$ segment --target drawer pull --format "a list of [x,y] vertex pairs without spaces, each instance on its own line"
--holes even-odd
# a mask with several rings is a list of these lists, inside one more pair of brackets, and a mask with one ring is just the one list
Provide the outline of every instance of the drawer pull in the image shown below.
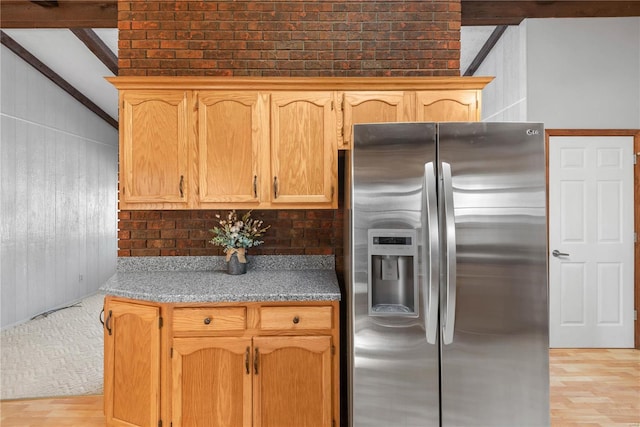
[[300,320],[298,316],[295,316],[293,319],[293,323],[296,324],[298,324]]
[[211,322],[211,318],[208,317],[204,319],[204,323],[205,325],[209,325]]

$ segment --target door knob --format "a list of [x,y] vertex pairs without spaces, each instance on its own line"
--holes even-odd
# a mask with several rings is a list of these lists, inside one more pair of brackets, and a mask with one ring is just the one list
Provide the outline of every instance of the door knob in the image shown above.
[[552,255],[555,257],[570,256],[570,254],[561,252],[557,250],[553,250]]

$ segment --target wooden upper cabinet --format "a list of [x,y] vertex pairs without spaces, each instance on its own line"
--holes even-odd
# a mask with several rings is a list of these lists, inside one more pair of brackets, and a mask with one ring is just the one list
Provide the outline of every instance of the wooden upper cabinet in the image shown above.
[[120,158],[120,192],[121,208],[126,208],[139,203],[161,207],[186,207],[188,190],[188,154],[189,142],[191,93],[185,90],[150,90],[146,91],[121,91]]
[[105,358],[104,362],[105,376],[104,392],[106,425],[111,426],[157,426],[160,419],[160,333],[159,323],[160,309],[157,307],[111,300],[107,298],[105,306],[105,323],[104,336]]
[[308,427],[332,427],[332,360],[330,336],[266,336],[253,338],[255,363],[253,392],[254,416],[253,427],[280,427],[285,426]]
[[337,166],[336,121],[334,91],[320,92],[276,92],[271,95],[271,204],[280,207],[294,207],[333,208],[337,207]]
[[362,92],[346,92],[338,94],[341,99],[340,105],[343,110],[342,115],[338,119],[342,118],[343,123],[339,124],[340,130],[338,138],[338,148],[343,149],[349,149],[353,144],[353,125],[364,123],[403,122],[411,121],[414,115],[411,100],[412,93],[401,91],[364,91]]
[[438,122],[457,121],[476,121],[480,120],[480,90],[449,90],[437,91],[420,91],[416,92],[416,121]]
[[268,198],[269,171],[268,166],[261,158],[263,152],[268,153],[269,135],[268,131],[269,113],[268,95],[256,92],[200,91],[197,95],[198,127],[198,151],[199,201],[202,208],[212,203],[217,207],[225,203],[257,205],[261,201]]
[[422,121],[479,121],[481,90],[492,79],[487,77],[325,78],[213,77],[159,77],[114,77],[108,78],[120,91],[120,151],[119,177],[121,209],[336,209],[338,204],[338,149],[350,149],[353,143],[353,125],[363,123]]

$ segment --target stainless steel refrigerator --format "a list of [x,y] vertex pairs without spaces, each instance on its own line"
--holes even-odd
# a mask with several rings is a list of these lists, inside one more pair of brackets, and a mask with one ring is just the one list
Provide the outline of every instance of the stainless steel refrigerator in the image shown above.
[[354,125],[354,145],[348,165],[350,193],[347,218],[350,242],[346,249],[348,322],[349,418],[352,427],[501,426],[549,426],[548,301],[546,215],[546,181],[543,126],[538,123],[397,123]]

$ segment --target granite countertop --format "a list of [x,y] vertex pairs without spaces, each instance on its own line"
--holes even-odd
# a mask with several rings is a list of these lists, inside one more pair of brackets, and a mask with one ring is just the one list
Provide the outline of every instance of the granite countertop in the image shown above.
[[325,301],[340,300],[341,296],[335,269],[333,256],[255,256],[250,258],[246,275],[228,275],[224,269],[224,257],[140,257],[118,258],[118,271],[99,289],[109,295],[149,301],[175,303],[212,302],[300,301]]

